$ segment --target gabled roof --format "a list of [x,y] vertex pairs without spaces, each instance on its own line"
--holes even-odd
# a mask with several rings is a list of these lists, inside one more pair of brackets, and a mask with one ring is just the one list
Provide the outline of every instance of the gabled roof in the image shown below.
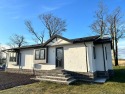
[[102,39],[101,40],[100,35],[92,36],[80,38],[70,39],[68,39],[64,37],[57,35],[55,35],[52,37],[44,43],[42,44],[31,45],[14,48],[10,49],[7,50],[16,50],[21,49],[34,48],[44,47],[50,42],[54,39],[56,38],[60,38],[74,44],[77,43],[88,42],[92,41],[96,44],[100,43],[111,42],[111,38],[107,37]]
[[92,36],[80,38],[72,39],[70,40],[74,43],[77,43],[86,42],[98,40],[97,39],[101,36],[97,35],[96,36]]
[[9,50],[13,50],[24,49],[31,48],[35,48],[42,47],[42,44],[36,44],[34,45],[30,45],[19,47],[8,49]]
[[54,39],[56,38],[60,38],[69,42],[72,43],[72,41],[64,37],[57,35],[55,35],[52,37],[43,44],[43,46],[45,46]]

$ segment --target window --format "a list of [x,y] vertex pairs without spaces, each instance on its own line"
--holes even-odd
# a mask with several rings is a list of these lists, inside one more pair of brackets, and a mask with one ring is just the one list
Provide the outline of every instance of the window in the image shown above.
[[45,59],[45,49],[38,49],[40,50],[36,50],[35,53],[35,58],[36,60],[40,60]]
[[43,50],[40,50],[40,59],[45,59],[45,49],[41,49]]
[[96,56],[95,47],[93,47],[93,54],[95,60],[96,58]]
[[16,53],[15,52],[11,52],[10,55],[10,60],[8,61],[12,62],[16,62]]
[[107,61],[107,51],[106,46],[105,49],[106,59]]
[[39,50],[36,50],[35,53],[35,59],[39,59]]

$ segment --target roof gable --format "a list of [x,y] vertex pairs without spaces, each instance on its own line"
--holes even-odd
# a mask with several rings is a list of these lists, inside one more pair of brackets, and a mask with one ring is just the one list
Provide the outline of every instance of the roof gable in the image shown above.
[[54,36],[44,43],[43,46],[51,46],[58,45],[71,44],[72,42],[68,39],[58,35],[56,35]]

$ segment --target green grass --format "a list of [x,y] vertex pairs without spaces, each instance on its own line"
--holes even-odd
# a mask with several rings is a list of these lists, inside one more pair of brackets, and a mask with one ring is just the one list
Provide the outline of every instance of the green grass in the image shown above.
[[13,93],[18,94],[125,94],[125,67],[121,67],[117,66],[119,67],[114,67],[115,72],[115,76],[107,81],[105,84],[95,84],[82,82],[78,82],[73,85],[67,85],[59,84],[48,82],[39,82],[28,85],[20,86],[21,87],[16,87],[9,89],[0,91],[0,94],[15,94]]

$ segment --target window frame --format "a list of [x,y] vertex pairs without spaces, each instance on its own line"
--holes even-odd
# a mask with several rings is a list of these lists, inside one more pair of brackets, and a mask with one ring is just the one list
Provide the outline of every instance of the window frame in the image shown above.
[[[35,60],[45,60],[45,50],[46,49],[36,49],[35,52]],[[43,52],[44,56],[43,54],[44,57],[42,59],[41,56],[41,51],[43,50],[44,54]],[[36,51],[40,51],[39,52],[38,54],[39,58],[36,58]]]

